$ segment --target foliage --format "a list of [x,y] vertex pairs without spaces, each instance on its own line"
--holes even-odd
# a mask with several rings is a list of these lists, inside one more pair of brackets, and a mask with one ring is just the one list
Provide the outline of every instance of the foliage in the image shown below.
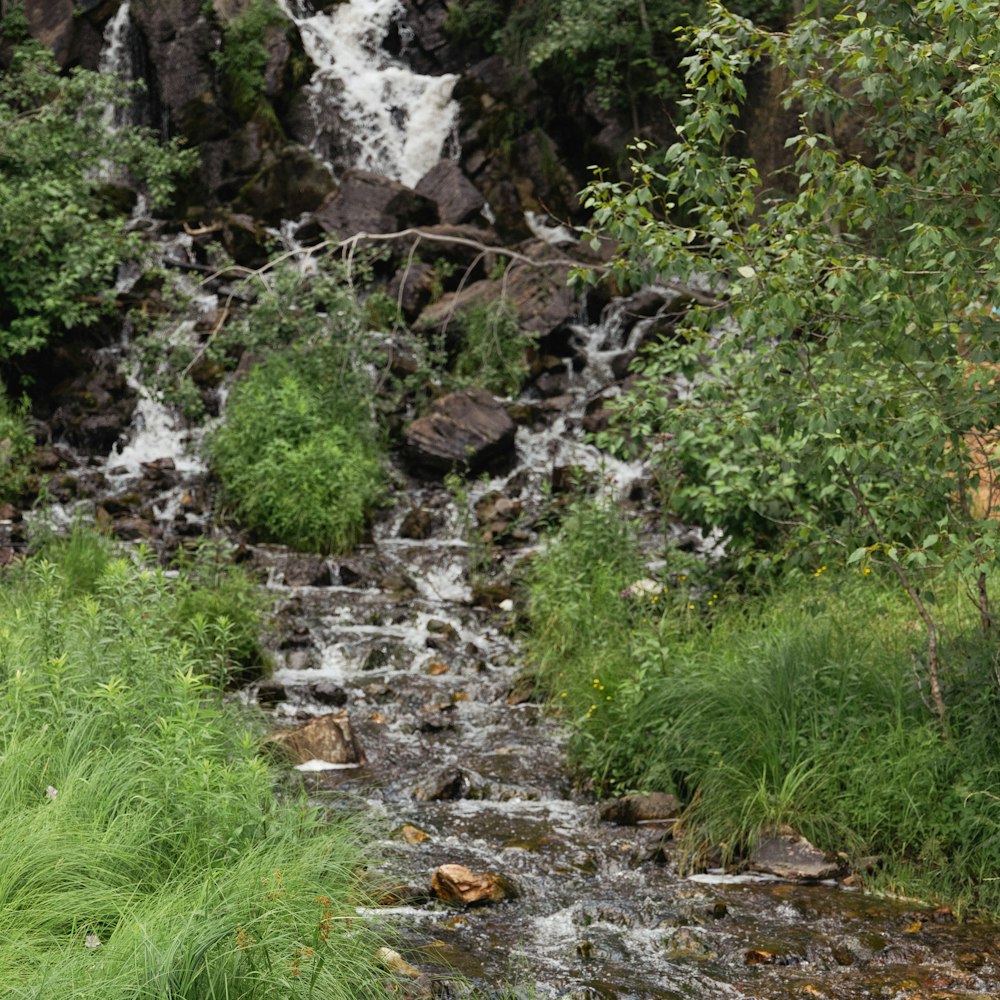
[[311,551],[344,552],[362,539],[371,509],[381,497],[384,477],[379,436],[365,393],[364,373],[358,370],[349,343],[330,343],[272,354],[234,386],[227,403],[226,422],[209,444],[213,467],[220,479],[226,500],[242,523],[265,537]]
[[517,396],[527,375],[526,350],[532,339],[521,332],[516,315],[504,301],[472,306],[458,317],[461,333],[460,347],[453,366],[454,383],[460,386],[473,384],[483,386],[498,394],[512,397]]
[[175,145],[159,146],[150,132],[134,128],[116,129],[109,123],[106,107],[128,103],[128,94],[120,80],[77,68],[61,75],[51,53],[35,42],[26,42],[14,51],[10,67],[0,74],[0,258],[0,362],[36,348],[62,332],[92,323],[114,305],[107,293],[122,260],[140,255],[141,235],[127,232],[106,196],[106,178],[122,173],[150,195],[154,207],[166,203],[172,191],[171,178],[194,162]]
[[28,470],[28,459],[34,449],[34,439],[28,423],[28,408],[26,399],[16,404],[11,401],[0,385],[0,503],[16,499],[25,489]]
[[[680,82],[675,68],[681,55],[674,37],[678,28],[700,20],[704,14],[704,3],[686,3],[681,0],[546,0],[540,3],[508,5],[491,0],[467,0],[451,3],[445,28],[458,41],[478,40],[514,61],[575,87],[594,88],[603,105],[634,106],[645,95],[676,97]],[[736,6],[743,14],[780,25],[789,9],[785,0],[748,0]]]
[[[769,32],[714,5],[706,25],[689,34],[693,52],[685,61],[691,92],[678,142],[660,153],[638,143],[628,185],[598,179],[584,194],[597,226],[625,244],[621,273],[656,278],[701,276],[718,301],[692,310],[683,336],[654,348],[640,367],[642,386],[626,401],[621,426],[633,440],[669,442],[658,450],[679,516],[726,530],[733,557],[745,567],[817,565],[837,557],[888,562],[920,613],[928,633],[928,684],[942,719],[935,625],[916,574],[946,559],[958,565],[980,603],[984,628],[990,621],[985,569],[1000,548],[999,522],[982,517],[993,506],[995,419],[1000,392],[990,366],[1000,347],[1000,322],[992,307],[1000,302],[1000,204],[992,195],[1000,183],[995,109],[1000,80],[983,71],[1000,41],[995,2],[965,7],[925,0],[904,8],[853,6],[833,19],[802,18],[787,32]],[[763,62],[778,67],[789,79],[786,99],[802,109],[799,133],[788,140],[798,193],[762,200],[755,164],[731,153],[750,66]],[[663,384],[683,374],[687,388],[681,406],[668,403]],[[850,147],[837,141],[849,129]]]
[[248,7],[224,26],[222,47],[215,55],[215,60],[221,71],[233,106],[242,119],[248,120],[261,113],[273,119],[274,114],[266,100],[265,87],[265,72],[270,58],[264,36],[268,28],[276,26],[288,28],[289,22],[274,0],[252,0]]
[[679,833],[696,860],[702,849],[720,844],[730,856],[746,852],[761,832],[788,823],[828,851],[846,850],[852,859],[880,853],[886,861],[881,883],[898,891],[1000,913],[1000,895],[992,875],[1000,861],[1000,809],[991,791],[1000,777],[1000,760],[994,735],[1000,716],[994,649],[979,636],[975,613],[953,575],[938,580],[938,613],[952,637],[947,654],[956,667],[945,678],[954,722],[949,743],[939,739],[935,718],[920,698],[911,670],[915,641],[913,610],[885,570],[826,570],[784,581],[754,598],[708,590],[672,570],[672,555],[657,587],[630,586],[643,576],[627,523],[604,505],[589,500],[576,508],[531,567],[528,650],[540,684],[571,724],[571,753],[602,792],[638,790],[676,791],[686,805]]
[[[213,997],[375,997],[384,989],[372,967],[374,942],[356,923],[358,846],[349,822],[332,823],[294,797],[279,803],[273,791],[275,776],[258,752],[256,728],[239,705],[224,702],[208,680],[224,652],[225,634],[197,650],[177,633],[183,610],[173,583],[161,572],[111,557],[86,591],[66,586],[61,564],[38,556],[6,574],[0,594],[0,829],[0,969],[6,994],[13,998],[68,998],[204,1000]],[[88,544],[77,539],[74,550],[81,554]]]

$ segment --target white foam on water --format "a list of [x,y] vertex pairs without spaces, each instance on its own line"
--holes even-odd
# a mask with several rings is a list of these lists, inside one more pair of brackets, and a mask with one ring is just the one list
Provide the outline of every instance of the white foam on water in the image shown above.
[[306,4],[292,0],[278,0],[285,13],[298,27],[306,52],[317,68],[309,89],[318,130],[311,146],[320,157],[329,161],[331,154],[325,135],[324,121],[340,142],[345,132],[350,135],[349,164],[414,186],[440,158],[455,133],[458,108],[451,95],[458,78],[454,75],[430,76],[418,74],[381,48],[392,23],[404,13],[400,0],[351,0],[326,13],[313,13]]

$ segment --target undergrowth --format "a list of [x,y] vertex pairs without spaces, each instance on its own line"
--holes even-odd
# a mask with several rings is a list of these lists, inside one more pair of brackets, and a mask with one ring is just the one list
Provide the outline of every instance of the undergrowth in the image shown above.
[[25,491],[28,474],[28,460],[34,448],[34,440],[28,424],[26,400],[14,404],[0,385],[0,503],[15,500]]
[[275,798],[275,776],[258,751],[259,730],[240,705],[223,701],[215,679],[231,654],[232,631],[219,619],[194,643],[183,633],[189,592],[161,571],[120,556],[101,540],[78,533],[73,543],[5,571],[0,596],[0,974],[7,997],[190,1000],[233,998],[352,998],[382,995],[374,965],[375,942],[355,920],[359,843],[349,822],[328,823],[301,800]]
[[682,833],[694,858],[705,848],[721,845],[729,858],[748,852],[762,832],[790,824],[827,851],[844,851],[853,859],[879,854],[885,863],[876,881],[884,887],[1000,914],[1000,891],[993,875],[1000,866],[1000,750],[994,737],[1000,720],[1000,691],[993,648],[979,636],[976,608],[947,574],[936,579],[933,598],[945,628],[946,695],[950,713],[950,739],[943,739],[916,683],[915,658],[922,653],[922,633],[908,602],[875,569],[834,572],[823,567],[754,596],[712,589],[668,568],[649,582],[627,524],[614,510],[595,501],[578,504],[534,566],[530,581],[531,629],[527,644],[539,681],[571,725],[571,753],[601,792],[636,790],[675,791],[685,804]]

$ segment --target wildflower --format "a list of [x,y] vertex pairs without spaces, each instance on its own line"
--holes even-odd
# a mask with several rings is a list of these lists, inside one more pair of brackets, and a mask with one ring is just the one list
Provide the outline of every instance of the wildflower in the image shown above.
[[51,800],[55,800],[57,798],[58,792],[56,788],[50,785],[46,789],[45,794],[47,799]]
[[862,573],[863,576],[867,576],[871,574],[872,571],[871,568],[867,566],[863,568]]
[[568,693],[566,690],[564,690],[560,692],[560,697],[565,698],[567,697]]
[[827,567],[826,565],[821,565],[814,573],[814,577],[819,577],[822,573],[826,571]]
[[693,603],[689,603],[688,608],[690,610],[694,610],[695,608],[695,604]]
[[101,946],[102,943],[98,935],[92,933],[87,935],[86,935],[84,943],[86,948],[91,949],[95,949]]

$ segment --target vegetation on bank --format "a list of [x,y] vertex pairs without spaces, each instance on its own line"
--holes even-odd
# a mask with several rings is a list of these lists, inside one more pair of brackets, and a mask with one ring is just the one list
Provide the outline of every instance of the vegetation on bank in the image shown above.
[[26,400],[16,403],[10,400],[0,384],[0,503],[16,500],[25,489],[28,475],[28,459],[34,449],[34,440],[28,421]]
[[3,573],[0,601],[0,971],[8,997],[179,998],[361,997],[381,995],[373,939],[354,919],[361,855],[350,822],[331,822],[294,796],[275,797],[275,774],[259,753],[257,723],[241,705],[222,701],[220,685],[241,655],[236,625],[218,610],[227,593],[135,562],[95,535],[79,533]]
[[882,857],[882,869],[865,881],[900,892],[1000,914],[1000,890],[993,876],[1000,865],[1000,749],[996,741],[1000,702],[995,645],[981,639],[977,611],[955,574],[943,572],[933,580],[936,613],[946,627],[944,689],[953,722],[948,740],[942,738],[933,712],[922,697],[914,666],[921,654],[921,623],[885,563],[849,570],[819,565],[751,595],[721,585],[683,560],[650,581],[629,523],[602,502],[587,500],[577,504],[531,569],[529,654],[543,689],[571,727],[571,754],[604,795],[638,789],[675,791],[685,806],[679,831],[694,863],[706,849],[721,845],[728,858],[745,855],[761,832],[789,824],[828,852],[844,851],[853,864],[872,854]]

